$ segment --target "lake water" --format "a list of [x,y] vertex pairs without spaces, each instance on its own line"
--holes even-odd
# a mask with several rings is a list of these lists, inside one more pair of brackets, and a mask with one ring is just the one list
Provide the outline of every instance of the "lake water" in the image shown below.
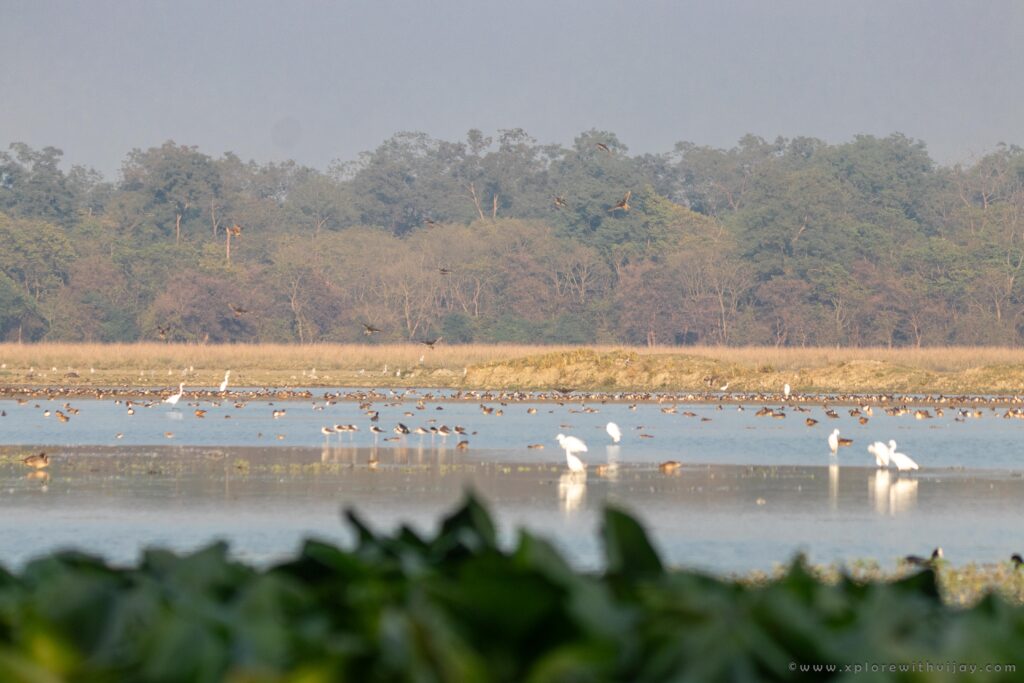
[[[632,510],[643,520],[666,559],[674,564],[724,571],[768,569],[803,549],[815,563],[872,558],[887,566],[906,553],[926,554],[939,544],[953,563],[1004,560],[1019,550],[1017,524],[1024,509],[1024,423],[985,409],[982,417],[955,422],[956,410],[929,420],[887,416],[878,408],[865,426],[838,406],[839,419],[828,419],[819,407],[781,419],[754,416],[757,406],[678,405],[674,414],[657,404],[524,403],[486,404],[505,413],[485,415],[477,402],[427,402],[421,411],[414,397],[397,405],[374,402],[385,435],[369,434],[369,419],[354,401],[325,406],[322,402],[250,402],[242,408],[204,403],[205,419],[193,415],[194,405],[136,407],[134,416],[112,401],[72,400],[79,412],[64,424],[56,420],[57,401],[0,401],[0,438],[7,461],[0,466],[0,561],[13,566],[55,548],[75,547],[124,563],[136,559],[140,547],[153,544],[188,550],[217,539],[228,539],[238,557],[262,563],[283,559],[308,535],[345,542],[348,533],[338,512],[350,505],[381,530],[407,523],[427,532],[471,487],[488,502],[508,541],[523,525],[552,539],[580,567],[600,566],[598,531],[601,507],[610,502]],[[564,455],[552,438],[561,431],[589,442],[588,463],[618,463],[612,474],[579,479],[565,476]],[[893,439],[923,467],[911,476],[876,471],[864,447],[875,439]],[[384,441],[398,421],[408,426],[463,425],[466,437],[403,436],[399,442]],[[35,478],[14,458],[38,448],[53,456],[48,478]],[[833,427],[855,441],[832,460],[825,439]],[[361,428],[355,435],[323,437],[320,426],[351,423]],[[612,446],[603,428],[610,419],[626,434],[619,446]],[[678,459],[685,467],[670,476],[659,471],[657,462]],[[456,441],[468,439],[469,450],[456,450]],[[813,428],[803,424],[807,416],[820,420]]]

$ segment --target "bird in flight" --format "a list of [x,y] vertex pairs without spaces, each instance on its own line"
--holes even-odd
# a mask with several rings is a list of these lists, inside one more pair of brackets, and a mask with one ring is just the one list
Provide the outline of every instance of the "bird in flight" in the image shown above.
[[438,271],[441,275],[448,275],[452,274],[452,270],[446,267],[440,267],[439,266]]
[[429,226],[433,226],[437,225],[437,222],[429,218],[425,218],[424,220],[425,224]]
[[616,205],[607,211],[611,211],[622,210],[628,212],[631,208],[628,202],[631,197],[631,191],[627,191],[623,199],[619,201]]
[[442,337],[437,338],[428,340],[420,340],[419,343],[424,345],[432,349],[434,348],[435,344],[441,341]]
[[381,329],[366,323],[362,323],[364,330],[364,335],[370,336],[374,333],[383,331]]
[[568,207],[567,202],[564,195],[559,195],[554,197],[554,203],[555,207],[559,209]]
[[240,317],[245,314],[249,312],[249,310],[239,305],[229,303],[229,306],[233,312],[236,318]]
[[170,326],[161,326],[157,325],[157,330],[159,338],[165,341],[170,330]]
[[228,231],[232,236],[236,237],[240,235],[242,231],[242,227],[236,223],[229,228],[228,227]]
[[605,144],[600,142],[597,142],[595,146],[600,150],[602,151],[610,154],[611,152],[610,148]]

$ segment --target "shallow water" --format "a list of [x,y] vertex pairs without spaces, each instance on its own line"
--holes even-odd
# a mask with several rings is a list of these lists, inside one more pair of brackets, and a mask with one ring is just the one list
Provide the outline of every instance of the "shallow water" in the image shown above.
[[[338,513],[351,505],[375,526],[389,530],[404,522],[426,532],[472,487],[488,502],[508,543],[520,525],[549,537],[580,567],[600,567],[599,512],[610,501],[639,514],[666,559],[674,564],[724,571],[768,569],[803,549],[815,563],[872,558],[887,566],[906,553],[926,554],[939,544],[953,563],[1005,560],[1017,547],[1017,521],[1024,510],[1024,454],[1018,445],[1024,425],[986,410],[983,417],[954,422],[954,410],[932,420],[885,416],[879,408],[866,426],[838,407],[841,419],[826,419],[820,407],[780,419],[754,417],[755,407],[679,405],[675,414],[665,414],[657,404],[593,404],[596,413],[584,413],[580,403],[488,403],[505,415],[484,415],[477,403],[447,402],[390,406],[375,402],[387,435],[375,438],[366,431],[370,423],[356,403],[344,402],[315,411],[311,402],[249,403],[243,408],[205,403],[206,418],[195,418],[192,406],[137,408],[134,416],[112,401],[72,401],[80,412],[63,424],[42,411],[62,409],[57,401],[0,401],[0,441],[5,444],[44,444],[53,461],[47,478],[32,478],[16,459],[36,446],[7,446],[0,469],[0,561],[11,566],[57,548],[75,547],[122,562],[134,561],[141,547],[156,544],[186,551],[218,539],[228,539],[238,557],[263,564],[285,558],[309,535],[345,542],[348,533]],[[588,463],[619,462],[618,471],[608,478],[591,475],[584,481],[565,476],[564,456],[552,439],[560,431],[589,441]],[[893,438],[924,467],[911,476],[876,471],[865,447],[869,441]],[[384,442],[394,424],[428,425],[465,425],[470,450],[456,450],[457,438],[407,436],[397,442]],[[832,461],[824,439],[834,426],[855,441]],[[358,435],[324,439],[321,425],[358,423]],[[626,433],[621,445],[611,446],[603,428],[612,419]],[[663,475],[655,464],[669,458],[684,462],[681,472]],[[821,421],[814,428],[803,425],[808,414]],[[270,416],[275,408],[287,411],[279,420]]]
[[[486,404],[505,415],[485,415],[477,402],[458,401],[429,402],[419,411],[415,398],[394,406],[378,400],[372,407],[381,413],[377,424],[387,432],[376,439],[368,431],[371,422],[355,401],[342,401],[326,407],[322,401],[250,402],[240,409],[229,403],[218,406],[203,401],[206,418],[198,419],[184,402],[174,409],[159,403],[148,409],[137,403],[134,416],[110,400],[75,400],[71,405],[81,411],[64,424],[42,413],[61,409],[60,401],[30,401],[22,406],[11,400],[0,400],[0,409],[8,414],[0,420],[0,444],[97,445],[294,446],[320,446],[326,442],[319,429],[326,425],[355,423],[361,430],[354,435],[330,436],[330,443],[360,446],[437,445],[446,442],[439,437],[409,435],[399,444],[385,441],[399,421],[412,429],[418,426],[463,425],[473,448],[507,451],[503,458],[514,461],[564,462],[554,438],[557,433],[577,435],[589,444],[588,461],[602,462],[609,441],[603,426],[614,420],[625,433],[617,455],[622,462],[649,463],[669,459],[705,464],[825,465],[830,461],[826,438],[833,427],[855,440],[853,446],[840,452],[841,464],[873,465],[865,446],[872,441],[895,439],[902,450],[925,467],[1024,469],[1024,449],[1020,448],[1024,420],[999,418],[1001,411],[983,410],[983,417],[956,422],[956,411],[947,408],[944,417],[916,421],[912,416],[890,417],[877,407],[867,425],[860,425],[845,407],[836,407],[839,419],[828,419],[819,405],[806,414],[790,410],[785,420],[753,415],[759,406],[747,405],[742,412],[732,405],[678,404],[675,414],[662,413],[663,404],[641,403],[632,411],[627,404],[533,403]],[[803,421],[810,416],[820,423],[808,428]],[[286,410],[283,418],[271,418],[275,409]],[[450,446],[462,438],[452,435],[446,441]],[[542,444],[543,450],[526,449],[529,444]]]
[[1000,472],[926,472],[910,477],[853,467],[688,466],[669,476],[652,466],[624,464],[613,477],[572,478],[560,466],[510,464],[502,451],[463,455],[451,449],[384,449],[335,447],[322,449],[254,448],[211,449],[163,446],[156,448],[75,448],[54,456],[48,479],[29,477],[17,463],[0,466],[5,487],[0,493],[0,557],[13,566],[52,549],[76,547],[125,563],[136,558],[140,547],[151,543],[187,551],[221,537],[229,541],[238,557],[264,564],[282,559],[297,548],[301,538],[312,536],[343,542],[349,539],[339,511],[352,506],[377,529],[392,529],[403,522],[429,532],[471,487],[491,504],[506,542],[513,542],[515,529],[523,525],[552,539],[579,567],[599,567],[601,550],[597,538],[601,510],[607,501],[629,508],[645,522],[663,555],[673,564],[717,570],[768,569],[802,549],[816,562],[877,558],[885,566],[908,552],[924,554],[941,544],[952,562],[1002,560],[1017,550],[1017,522],[1024,511],[1024,478]]

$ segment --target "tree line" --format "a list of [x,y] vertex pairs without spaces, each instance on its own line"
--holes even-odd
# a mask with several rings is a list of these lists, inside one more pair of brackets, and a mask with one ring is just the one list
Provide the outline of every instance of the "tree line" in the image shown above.
[[129,152],[115,182],[83,167],[61,168],[61,150],[14,143],[0,157],[0,337],[7,340],[245,342],[397,341],[442,338],[446,341],[668,344],[875,345],[1018,344],[1024,331],[1024,149],[1003,145],[969,165],[942,166],[931,159],[923,142],[895,134],[884,138],[862,135],[839,145],[805,137],[770,141],[748,135],[728,150],[681,142],[666,153],[632,155],[612,132],[590,130],[579,135],[570,146],[540,144],[519,128],[489,136],[472,129],[462,141],[443,141],[418,133],[400,133],[357,159],[318,170],[292,162],[256,163],[229,153],[217,158],[175,142]]

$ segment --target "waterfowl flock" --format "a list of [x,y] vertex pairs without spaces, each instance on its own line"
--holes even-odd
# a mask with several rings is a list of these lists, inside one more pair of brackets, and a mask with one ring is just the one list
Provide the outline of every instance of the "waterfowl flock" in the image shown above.
[[[742,414],[746,404],[760,404],[753,417],[781,420],[797,414],[808,429],[821,429],[824,422],[831,430],[823,435],[831,456],[849,465],[865,465],[873,461],[878,468],[892,468],[903,474],[920,469],[917,461],[897,449],[895,440],[872,440],[867,447],[868,456],[838,457],[840,451],[855,442],[830,423],[854,417],[854,429],[874,430],[872,419],[877,410],[890,417],[911,417],[915,420],[944,420],[948,425],[985,418],[1018,419],[1024,417],[1024,396],[983,397],[932,395],[928,396],[815,394],[795,393],[787,383],[776,393],[724,393],[731,383],[726,379],[710,376],[704,384],[724,391],[699,393],[604,392],[575,391],[567,387],[541,392],[511,391],[361,389],[316,393],[309,389],[229,387],[230,369],[216,387],[188,387],[179,381],[177,391],[131,387],[88,388],[80,387],[0,387],[0,393],[23,404],[33,401],[64,400],[62,409],[42,412],[65,424],[80,411],[68,399],[114,400],[130,417],[139,409],[165,405],[176,412],[180,401],[186,401],[196,419],[208,419],[210,407],[233,405],[237,410],[258,402],[272,405],[271,418],[285,419],[289,410],[279,404],[310,402],[316,412],[340,402],[356,402],[368,423],[362,426],[374,440],[396,443],[409,439],[442,439],[456,433],[462,437],[477,433],[459,425],[450,427],[437,418],[414,420],[426,410],[444,411],[446,404],[475,402],[486,419],[501,418],[510,405],[527,402],[526,415],[539,415],[546,404],[550,414],[560,409],[569,415],[594,415],[606,404],[626,404],[633,413],[641,403],[656,406],[662,415],[710,423],[716,418],[695,407],[713,403],[717,412],[732,406]],[[570,472],[586,472],[586,441],[567,432],[574,427],[568,421],[560,423],[564,433],[555,439],[566,453],[566,466]],[[606,422],[603,426],[613,446],[634,439],[653,439],[657,436],[642,425],[631,426],[629,440],[616,422]],[[318,429],[328,444],[333,439],[353,438],[362,429],[358,423],[321,425]],[[381,407],[412,406],[402,414],[413,421],[379,426]],[[541,450],[549,437],[540,432],[533,434],[523,433],[522,449]],[[684,445],[680,446],[680,460],[665,461],[699,463],[699,458],[686,458]],[[469,450],[469,438],[459,438],[457,450]],[[440,338],[421,340],[431,348]],[[670,465],[659,471],[679,471]]]

